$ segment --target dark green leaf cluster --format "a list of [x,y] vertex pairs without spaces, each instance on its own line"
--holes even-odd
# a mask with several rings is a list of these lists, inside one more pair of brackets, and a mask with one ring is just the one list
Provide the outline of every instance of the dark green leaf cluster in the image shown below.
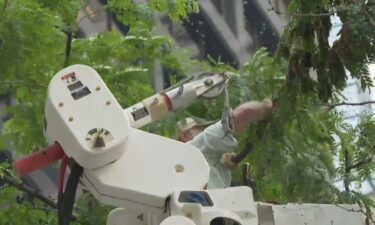
[[[340,91],[346,87],[347,71],[354,77],[360,79],[363,89],[373,86],[370,78],[367,65],[375,61],[374,36],[374,3],[371,1],[357,3],[349,1],[334,1],[320,0],[306,2],[292,1],[288,8],[291,15],[291,20],[287,27],[283,36],[278,50],[279,56],[287,58],[289,62],[288,73],[288,86],[301,92],[318,92],[319,98],[323,101],[327,101],[334,95],[336,91]],[[330,47],[328,38],[332,27],[332,21],[331,16],[336,14],[342,22],[342,26],[339,39]]]
[[42,225],[57,224],[56,210],[51,208],[47,207],[32,196],[19,191],[15,188],[2,180],[3,176],[10,174],[9,167],[8,163],[0,163],[0,208],[1,206],[0,215],[0,225],[18,225],[29,224]]
[[167,14],[171,20],[178,22],[187,17],[191,13],[198,13],[198,0],[153,0],[146,2],[133,3],[133,1],[129,0],[110,0],[109,3],[109,8],[114,11],[120,20],[131,27],[132,32],[136,31],[137,32],[142,31],[146,32],[155,25],[154,17],[156,12],[163,13]]
[[340,164],[338,171],[342,179],[348,184],[353,182],[357,185],[361,185],[361,183],[367,180],[372,180],[373,171],[375,170],[374,162],[375,148],[374,150],[375,142],[375,120],[372,115],[364,115],[361,119],[359,124],[355,128],[347,124],[343,124],[339,128],[336,133],[338,136],[338,143],[340,146]]
[[113,208],[100,204],[92,195],[88,193],[84,193],[82,197],[78,200],[76,208],[76,214],[77,218],[75,220],[72,224],[73,225],[87,225],[102,224],[106,224],[106,220],[109,213]]
[[11,94],[19,104],[16,106],[8,109],[8,113],[12,115],[12,119],[9,120],[4,127],[3,133],[18,151],[26,153],[38,149],[45,143],[42,132],[43,111],[47,88],[47,84],[54,73],[62,68],[64,60],[65,31],[66,23],[73,20],[78,10],[78,5],[73,1],[66,1],[63,5],[69,9],[66,10],[58,5],[41,1],[27,1],[18,0],[14,1],[1,1],[0,22],[0,69],[1,73],[0,84],[0,94]]
[[333,196],[331,192],[330,183],[335,174],[332,156],[334,151],[333,140],[330,134],[330,130],[335,124],[335,117],[326,111],[315,105],[316,95],[294,95],[285,89],[287,66],[287,61],[279,61],[268,55],[267,51],[261,49],[252,58],[251,62],[242,68],[241,73],[238,79],[242,80],[242,86],[236,89],[240,91],[237,96],[248,96],[243,100],[247,101],[251,98],[257,100],[265,98],[277,97],[276,109],[270,121],[252,125],[244,136],[243,141],[251,141],[254,145],[255,150],[250,156],[249,160],[252,170],[252,175],[256,183],[255,194],[259,200],[282,203],[283,202],[327,202],[332,201]]

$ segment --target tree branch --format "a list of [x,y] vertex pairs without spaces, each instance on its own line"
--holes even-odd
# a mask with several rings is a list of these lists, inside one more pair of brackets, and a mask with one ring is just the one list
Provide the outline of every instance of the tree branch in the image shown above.
[[36,83],[29,82],[22,80],[0,80],[0,86],[1,84],[16,85],[22,85],[31,86],[35,87],[35,85],[45,88],[49,86],[42,84],[35,82]]
[[348,212],[362,212],[362,210],[356,210],[353,208],[345,208],[345,207],[338,204],[335,204],[335,206],[344,210]]
[[[13,178],[4,174],[3,173],[0,177],[0,181],[2,181],[8,184],[9,185],[14,187],[21,191],[22,191],[38,199],[39,200],[52,208],[57,210],[58,209],[57,202],[39,193],[33,189],[28,186],[24,184],[19,182]],[[78,217],[76,213],[73,212],[72,215],[72,219],[74,219]]]
[[350,171],[348,170],[349,164],[349,153],[347,149],[345,147],[344,152],[344,166],[345,172],[343,181],[344,183],[345,190],[348,194],[350,192],[349,183],[350,183],[348,179],[349,179],[349,173]]
[[24,185],[24,184],[19,182],[13,178],[9,176],[5,175],[3,175],[0,177],[0,181],[1,180],[10,185],[18,189],[19,190],[24,192],[36,198],[47,205],[55,209],[57,209],[57,203],[51,199],[45,196],[44,196],[37,192],[33,189],[28,186]]
[[[361,200],[359,199],[356,200],[358,206],[360,207],[360,211],[363,215],[364,217],[365,215],[365,223],[366,225],[375,224],[375,222],[372,215],[371,208]],[[357,193],[353,193],[356,194],[357,196]]]
[[5,0],[4,3],[3,8],[3,12],[5,12],[8,4],[8,0]]
[[361,160],[357,162],[352,165],[350,165],[346,168],[346,172],[350,172],[353,169],[359,168],[360,167],[367,163],[371,162],[373,159],[373,157],[368,157],[368,158]]
[[371,26],[375,27],[375,22],[372,18],[367,11],[365,7],[362,7],[362,10],[367,18]]
[[66,35],[67,36],[66,43],[65,56],[64,67],[67,67],[68,65],[69,58],[71,53],[71,48],[73,36],[73,32],[71,27],[69,27],[67,31],[66,29],[64,32]]
[[339,103],[325,104],[321,104],[321,106],[326,106],[332,108],[339,106],[345,105],[352,106],[360,106],[368,104],[375,104],[375,101],[367,101],[355,103],[347,102],[344,101]]
[[346,8],[338,9],[331,11],[330,11],[326,13],[295,13],[281,12],[276,9],[272,4],[271,0],[268,0],[270,7],[268,10],[269,11],[274,11],[276,14],[281,15],[286,15],[300,17],[329,17],[337,13],[342,11],[346,11],[347,10]]

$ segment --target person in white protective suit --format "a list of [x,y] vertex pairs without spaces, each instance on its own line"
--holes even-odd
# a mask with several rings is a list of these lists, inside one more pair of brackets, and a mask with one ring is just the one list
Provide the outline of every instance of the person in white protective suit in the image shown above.
[[[176,126],[177,140],[191,144],[201,150],[205,157],[210,167],[210,176],[207,188],[209,189],[224,188],[229,187],[231,183],[231,169],[236,168],[237,164],[232,162],[233,150],[238,143],[236,139],[225,134],[221,121],[214,122],[195,117],[188,117],[183,120],[178,122]],[[268,100],[264,100],[260,102],[256,101],[246,102],[233,110],[234,136],[238,136],[243,131],[253,122],[264,120],[270,117],[272,113],[273,105],[272,101]]]

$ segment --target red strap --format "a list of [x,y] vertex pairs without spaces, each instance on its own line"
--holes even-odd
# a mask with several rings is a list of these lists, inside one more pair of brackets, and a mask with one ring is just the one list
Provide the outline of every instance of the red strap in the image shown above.
[[61,146],[57,143],[54,144],[49,146],[44,149],[34,153],[27,157],[16,161],[13,163],[13,167],[16,172],[17,176],[24,176],[28,174],[29,173],[47,166],[55,162],[60,159],[64,156],[64,152]]
[[173,109],[173,107],[170,99],[168,95],[167,97],[167,95],[163,93],[161,94],[163,98],[165,103],[166,103],[168,110],[168,111],[172,111]]

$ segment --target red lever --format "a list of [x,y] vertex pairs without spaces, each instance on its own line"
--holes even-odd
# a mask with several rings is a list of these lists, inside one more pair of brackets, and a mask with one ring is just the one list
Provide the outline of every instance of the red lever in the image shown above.
[[16,161],[13,163],[13,167],[16,172],[17,176],[24,176],[34,171],[45,167],[59,160],[65,155],[63,150],[61,146],[57,143],[54,144],[49,146],[44,149],[34,153],[27,157]]

